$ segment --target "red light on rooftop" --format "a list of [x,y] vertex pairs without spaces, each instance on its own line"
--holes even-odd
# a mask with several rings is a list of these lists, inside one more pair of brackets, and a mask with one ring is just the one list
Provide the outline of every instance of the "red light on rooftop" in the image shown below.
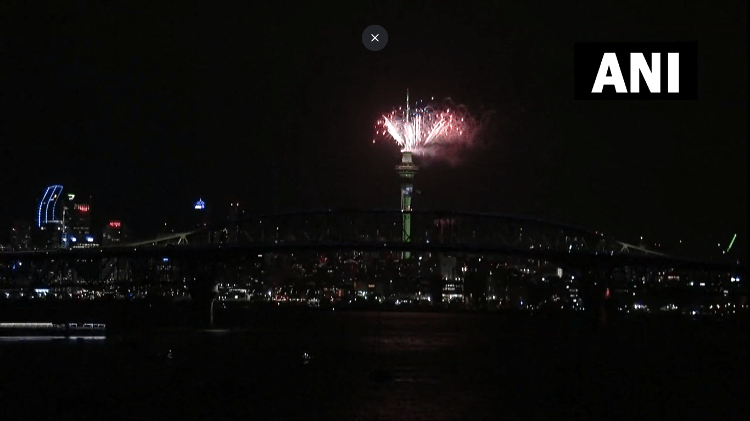
[[89,210],[89,205],[83,204],[76,204],[75,207],[75,209],[79,210],[82,212],[88,212]]
[[109,224],[110,227],[113,228],[120,228],[121,226],[121,222],[119,221],[111,221]]

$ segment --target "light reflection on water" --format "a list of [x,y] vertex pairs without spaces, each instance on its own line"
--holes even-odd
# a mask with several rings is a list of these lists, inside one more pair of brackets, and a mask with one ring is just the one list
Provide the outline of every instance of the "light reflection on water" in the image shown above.
[[0,342],[38,342],[61,341],[75,341],[79,340],[92,341],[102,341],[107,338],[104,336],[73,336],[69,337],[63,336],[8,336],[4,337],[0,337]]
[[446,335],[427,338],[423,338],[410,336],[392,335],[372,335],[363,338],[363,342],[375,346],[379,345],[381,351],[397,350],[401,349],[418,352],[427,351],[438,351],[442,348],[452,347],[457,345],[456,337],[452,335]]

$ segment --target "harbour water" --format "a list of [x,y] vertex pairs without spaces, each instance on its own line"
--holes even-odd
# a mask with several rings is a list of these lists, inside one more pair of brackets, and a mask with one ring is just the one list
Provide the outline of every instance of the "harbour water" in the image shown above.
[[249,324],[201,330],[184,328],[130,329],[97,341],[0,341],[0,419],[42,417],[81,419],[136,418],[224,419],[229,418],[360,419],[636,418],[747,419],[747,335],[745,326],[667,322],[623,321],[603,329],[589,330],[574,322],[552,318],[512,318],[483,314],[341,312],[268,313]]

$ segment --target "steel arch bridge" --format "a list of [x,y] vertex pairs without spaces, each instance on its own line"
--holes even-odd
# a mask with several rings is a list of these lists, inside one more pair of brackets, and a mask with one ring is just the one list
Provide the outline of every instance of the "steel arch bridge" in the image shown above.
[[[678,271],[699,279],[736,274],[746,279],[746,267],[734,263],[698,261],[660,253],[621,242],[603,233],[538,219],[504,215],[458,212],[411,212],[412,242],[402,242],[402,211],[327,210],[260,215],[229,221],[219,226],[204,226],[199,229],[105,247],[67,250],[41,250],[0,253],[0,279],[4,284],[33,286],[40,285],[58,288],[121,288],[142,287],[187,289],[199,309],[213,302],[219,280],[242,276],[238,267],[259,264],[267,282],[292,254],[300,252],[300,257],[331,253],[369,252],[366,260],[377,256],[389,260],[397,252],[427,253],[431,256],[469,257],[497,256],[504,260],[536,268],[525,279],[533,283],[536,275],[544,276],[551,267],[575,274],[589,288],[624,279],[625,270],[642,275],[655,269]],[[401,259],[399,265],[411,273],[417,259]]]
[[[411,211],[411,244],[415,246],[429,244],[436,246],[462,245],[483,248],[492,247],[525,250],[546,250],[556,252],[624,253],[668,257],[666,254],[619,241],[602,233],[579,227],[534,218],[497,214],[444,211]],[[402,243],[402,211],[382,210],[325,210],[320,211],[292,212],[252,216],[229,222],[218,230],[227,233],[234,230],[238,244],[283,244],[308,245],[384,243],[393,244]]]
[[411,241],[404,244],[402,233],[403,212],[398,210],[322,210],[258,215],[227,221],[220,225],[202,227],[189,231],[164,235],[156,238],[91,249],[22,251],[18,252],[0,252],[0,263],[31,261],[44,262],[88,260],[101,262],[100,270],[105,278],[121,266],[120,258],[158,259],[169,257],[185,260],[219,260],[261,253],[328,252],[352,250],[371,251],[490,254],[513,256],[575,266],[623,267],[627,265],[739,270],[744,272],[745,268],[736,262],[698,261],[647,249],[620,241],[606,234],[579,227],[533,218],[508,215],[446,211],[411,211]]

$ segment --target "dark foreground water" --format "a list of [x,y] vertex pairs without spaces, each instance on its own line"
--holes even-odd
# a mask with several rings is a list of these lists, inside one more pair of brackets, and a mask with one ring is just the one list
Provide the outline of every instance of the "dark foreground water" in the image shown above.
[[[573,321],[519,318],[472,314],[301,312],[276,318],[271,313],[245,327],[232,330],[196,331],[173,329],[118,333],[104,341],[0,342],[0,419],[46,417],[80,419],[140,418],[221,419],[232,418],[397,419],[600,418],[643,419],[666,418],[719,419],[748,419],[747,334],[743,327],[658,322],[621,322],[605,330],[590,331]],[[160,355],[172,349],[172,360]],[[313,357],[305,365],[304,352]]]

